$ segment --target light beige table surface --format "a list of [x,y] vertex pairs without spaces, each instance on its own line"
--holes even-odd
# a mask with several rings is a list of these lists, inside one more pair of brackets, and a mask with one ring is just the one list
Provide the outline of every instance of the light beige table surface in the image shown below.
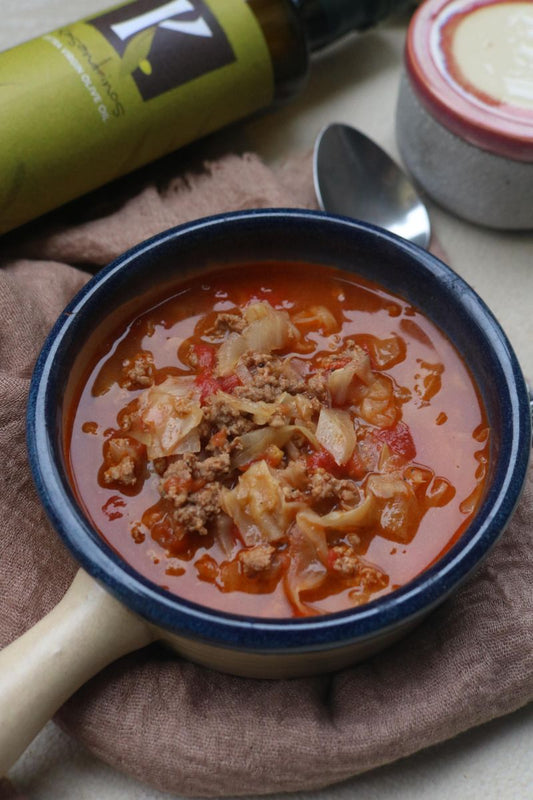
[[[394,108],[401,64],[406,21],[400,19],[376,31],[351,37],[316,60],[307,89],[287,107],[244,125],[248,142],[270,164],[275,164],[293,152],[308,149],[322,126],[331,121],[343,121],[361,128],[399,160],[394,138]],[[533,800],[533,707],[529,707],[415,756],[321,792],[294,794],[295,800],[347,800],[354,797],[364,800],[450,800]],[[495,313],[514,346],[527,379],[533,384],[533,233],[503,233],[477,228],[450,215],[430,203],[430,214],[435,233],[447,253],[449,262],[479,293]],[[11,772],[12,781],[33,800],[160,800],[167,797],[105,766],[49,723]],[[69,21],[109,7],[111,0],[1,0],[0,51]]]

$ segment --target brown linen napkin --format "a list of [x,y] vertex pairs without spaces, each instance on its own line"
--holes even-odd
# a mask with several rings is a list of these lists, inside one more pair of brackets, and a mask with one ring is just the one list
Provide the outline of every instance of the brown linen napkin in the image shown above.
[[[256,681],[223,675],[187,663],[157,644],[119,660],[82,688],[56,715],[60,724],[106,762],[163,790],[186,795],[219,796],[268,793],[319,788],[405,756],[524,705],[533,698],[533,550],[533,484],[531,471],[528,485],[507,532],[476,576],[402,642],[364,663],[329,676],[287,681]],[[32,366],[46,333],[67,301],[88,277],[68,264],[101,265],[138,241],[166,227],[212,212],[261,206],[313,205],[309,157],[296,158],[275,174],[253,156],[229,156],[208,165],[204,173],[177,178],[162,187],[149,184],[125,201],[104,206],[107,213],[71,224],[45,236],[38,225],[28,241],[26,234],[11,239],[0,275],[0,446],[5,465],[0,472],[0,647],[8,643],[57,604],[77,568],[44,517],[28,471],[24,441],[24,410]]]

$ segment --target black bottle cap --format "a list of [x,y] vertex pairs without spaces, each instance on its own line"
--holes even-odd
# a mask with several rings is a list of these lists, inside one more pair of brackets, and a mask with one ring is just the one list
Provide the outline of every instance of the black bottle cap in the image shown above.
[[362,31],[377,24],[390,15],[403,9],[412,4],[412,0],[292,0],[305,24],[311,50],[319,50],[353,30]]

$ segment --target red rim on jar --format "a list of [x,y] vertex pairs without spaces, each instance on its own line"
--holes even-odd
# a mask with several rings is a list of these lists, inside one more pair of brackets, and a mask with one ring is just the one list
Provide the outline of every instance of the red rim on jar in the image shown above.
[[[516,0],[427,0],[417,11],[409,27],[406,48],[406,65],[413,89],[430,114],[453,133],[472,144],[500,156],[528,162],[533,161],[533,3]],[[468,64],[463,56],[468,51]]]

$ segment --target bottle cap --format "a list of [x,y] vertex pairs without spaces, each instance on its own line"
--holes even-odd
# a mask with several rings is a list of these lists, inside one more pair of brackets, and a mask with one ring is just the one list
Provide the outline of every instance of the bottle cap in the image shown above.
[[427,0],[414,15],[408,31],[406,51],[406,66],[413,90],[422,104],[432,116],[446,128],[469,143],[500,156],[528,162],[533,161],[533,50],[530,45],[533,28],[533,3],[516,0]]

